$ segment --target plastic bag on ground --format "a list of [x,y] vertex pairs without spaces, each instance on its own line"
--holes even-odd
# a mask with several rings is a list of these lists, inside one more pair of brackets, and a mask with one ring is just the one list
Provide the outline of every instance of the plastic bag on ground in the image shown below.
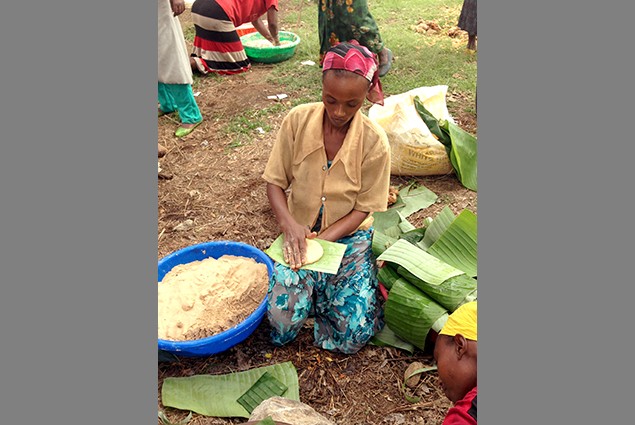
[[389,96],[384,99],[384,106],[376,104],[369,109],[368,116],[376,122],[386,131],[391,149],[391,175],[410,175],[415,176],[442,175],[452,173],[453,168],[444,145],[432,134],[415,109],[414,98],[419,96],[427,110],[431,112],[437,119],[445,119],[453,122],[446,105],[445,99],[448,87],[443,85],[428,87],[420,87],[401,94]]

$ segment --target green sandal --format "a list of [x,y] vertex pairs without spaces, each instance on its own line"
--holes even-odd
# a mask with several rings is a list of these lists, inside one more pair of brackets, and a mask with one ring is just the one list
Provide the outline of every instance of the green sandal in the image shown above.
[[188,128],[183,127],[179,127],[175,132],[175,136],[180,138],[184,137],[188,135],[204,121],[200,121],[193,126]]

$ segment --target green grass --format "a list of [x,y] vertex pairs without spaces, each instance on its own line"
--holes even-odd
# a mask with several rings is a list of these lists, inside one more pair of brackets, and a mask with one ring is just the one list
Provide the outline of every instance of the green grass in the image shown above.
[[[370,0],[369,8],[378,25],[385,45],[392,50],[395,60],[389,73],[381,79],[385,95],[399,94],[421,86],[448,85],[448,93],[458,92],[474,104],[477,84],[477,54],[467,51],[465,38],[455,39],[448,36],[447,32],[457,24],[463,0]],[[321,100],[321,70],[317,64],[319,55],[319,41],[317,33],[317,0],[280,0],[280,30],[295,32],[302,40],[292,58],[276,65],[268,77],[267,82],[282,87],[291,98],[291,106]],[[231,146],[239,146],[248,142],[250,132],[259,127],[267,130],[267,115],[279,111],[282,105],[275,105],[275,111],[270,108],[259,110],[247,109],[231,120],[224,132],[232,138]],[[421,21],[435,21],[441,29],[438,33],[431,32],[421,33],[414,30]],[[183,27],[186,39],[193,39],[193,28]],[[308,60],[316,62],[316,66],[302,66],[301,62]],[[464,107],[464,112],[475,113],[475,105]],[[448,104],[448,108],[452,114],[453,104]],[[254,62],[253,67],[260,66]]]
[[189,42],[189,43],[193,43],[195,35],[195,30],[193,25],[182,25],[182,28],[185,40]]
[[[458,21],[462,0],[370,0],[369,8],[379,27],[385,45],[391,49],[395,57],[392,68],[388,74],[382,78],[382,85],[386,95],[397,94],[422,86],[448,85],[448,92],[460,92],[471,99],[475,99],[477,72],[477,54],[469,52],[465,49],[466,41],[450,38],[447,33]],[[317,33],[317,0],[280,0],[280,25],[282,30],[292,31],[300,36],[302,40],[293,58],[278,65],[270,75],[270,82],[284,85],[291,91],[297,90],[301,92],[303,100],[315,101],[321,98],[320,71],[318,67],[304,67],[299,65],[301,61],[310,60],[317,62],[319,51],[319,41]],[[417,24],[423,20],[436,22],[442,30],[437,33],[419,33],[414,30]]]
[[232,149],[242,146],[249,143],[253,140],[256,130],[260,127],[263,131],[268,132],[272,130],[269,117],[286,109],[282,103],[277,103],[272,106],[261,109],[248,109],[239,114],[232,117],[227,125],[221,129],[222,134],[227,137],[231,141],[227,144],[227,148]]

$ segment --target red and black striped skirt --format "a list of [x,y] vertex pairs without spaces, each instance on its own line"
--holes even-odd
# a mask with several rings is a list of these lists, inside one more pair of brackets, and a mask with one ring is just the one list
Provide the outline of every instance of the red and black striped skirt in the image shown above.
[[241,73],[247,71],[251,68],[251,64],[245,52],[235,25],[215,0],[196,0],[192,6],[192,18],[195,29],[194,47],[191,56],[195,61],[198,69],[203,75],[211,72],[225,75]]

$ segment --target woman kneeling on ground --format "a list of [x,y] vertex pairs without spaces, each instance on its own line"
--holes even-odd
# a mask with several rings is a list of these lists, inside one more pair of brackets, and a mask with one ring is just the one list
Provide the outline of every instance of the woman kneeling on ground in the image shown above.
[[[267,196],[284,238],[284,259],[290,267],[277,263],[270,282],[267,315],[272,328],[271,337],[274,345],[283,345],[294,339],[310,315],[315,315],[314,331],[315,345],[325,349],[351,354],[360,350],[383,325],[383,317],[377,296],[378,284],[374,257],[371,248],[373,228],[367,225],[370,212],[386,211],[390,177],[390,150],[385,131],[360,111],[365,99],[383,105],[383,95],[378,75],[378,57],[355,41],[334,46],[324,56],[322,79],[322,102],[301,105],[292,109],[283,121],[263,176],[267,183]],[[323,273],[299,268],[306,262],[306,238],[317,238],[347,245],[342,263],[336,275]]]
[[[278,24],[278,0],[195,0],[192,6],[192,18],[195,29],[194,47],[190,59],[190,64],[193,71],[206,75],[212,73],[227,75],[242,73],[251,69],[251,63],[245,51],[236,28],[249,21],[259,33],[274,45],[279,45]],[[262,21],[260,17],[267,14],[267,27]]]

